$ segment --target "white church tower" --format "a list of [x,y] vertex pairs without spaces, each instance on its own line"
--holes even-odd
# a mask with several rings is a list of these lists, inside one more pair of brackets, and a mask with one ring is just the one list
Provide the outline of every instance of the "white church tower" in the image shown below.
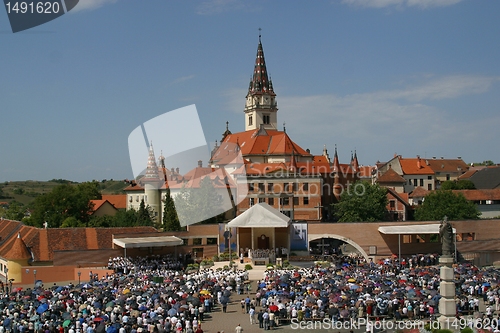
[[272,81],[268,79],[268,75],[265,62],[263,49],[261,41],[261,37],[259,34],[259,41],[255,65],[253,75],[246,98],[245,113],[245,131],[258,129],[262,126],[266,129],[277,130],[277,106],[276,95],[273,90]]

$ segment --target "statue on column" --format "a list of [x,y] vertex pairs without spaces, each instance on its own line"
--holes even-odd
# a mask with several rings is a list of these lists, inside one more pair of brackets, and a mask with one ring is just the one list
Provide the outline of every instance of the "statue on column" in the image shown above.
[[447,216],[445,216],[440,225],[439,232],[441,238],[442,244],[442,256],[445,257],[453,257],[454,252],[453,245],[454,245],[453,238],[453,229],[451,225],[448,220]]

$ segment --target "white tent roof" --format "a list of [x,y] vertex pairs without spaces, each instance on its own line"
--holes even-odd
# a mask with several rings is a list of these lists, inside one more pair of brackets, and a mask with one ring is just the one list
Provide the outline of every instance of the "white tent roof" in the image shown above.
[[147,237],[125,238],[114,238],[113,241],[114,244],[123,248],[130,248],[153,247],[172,246],[179,245],[183,245],[183,240],[177,237],[173,236],[158,236],[156,237]]
[[[382,226],[378,228],[378,231],[383,234],[439,234],[439,230],[440,224],[424,224],[420,225],[414,225],[392,226]],[[456,234],[456,229],[453,227],[453,233]]]
[[287,227],[290,223],[290,218],[272,207],[265,203],[260,203],[253,206],[235,218],[226,225],[229,227],[242,227],[246,228],[263,227],[270,228],[283,227]]

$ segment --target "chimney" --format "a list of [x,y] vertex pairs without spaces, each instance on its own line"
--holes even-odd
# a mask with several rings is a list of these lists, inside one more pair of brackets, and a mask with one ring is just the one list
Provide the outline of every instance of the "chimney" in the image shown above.
[[202,165],[202,160],[198,160],[198,167],[200,167],[201,169]]
[[170,170],[172,175],[174,172],[174,168],[170,168],[172,169]]
[[441,155],[441,159],[444,159],[443,155],[442,157]]
[[419,155],[417,155],[417,167],[419,170],[422,166],[421,165],[421,160]]
[[426,158],[426,162],[425,160],[427,166],[431,165],[430,164],[428,160]]
[[434,156],[431,158],[434,160],[437,158]]
[[457,159],[461,160],[461,156],[458,156]]

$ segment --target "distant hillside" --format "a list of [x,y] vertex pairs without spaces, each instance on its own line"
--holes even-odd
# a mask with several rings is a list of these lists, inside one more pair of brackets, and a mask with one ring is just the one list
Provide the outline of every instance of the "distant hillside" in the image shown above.
[[[50,192],[54,187],[64,183],[77,184],[79,183],[67,180],[59,179],[54,179],[49,181],[34,181],[30,180],[26,181],[12,181],[0,183],[0,202],[9,202],[16,201],[25,205],[27,205],[34,201],[36,197],[42,194]],[[103,180],[98,182],[102,194],[122,194],[125,192],[122,190],[128,186],[128,181],[123,180],[119,181],[111,180]]]

